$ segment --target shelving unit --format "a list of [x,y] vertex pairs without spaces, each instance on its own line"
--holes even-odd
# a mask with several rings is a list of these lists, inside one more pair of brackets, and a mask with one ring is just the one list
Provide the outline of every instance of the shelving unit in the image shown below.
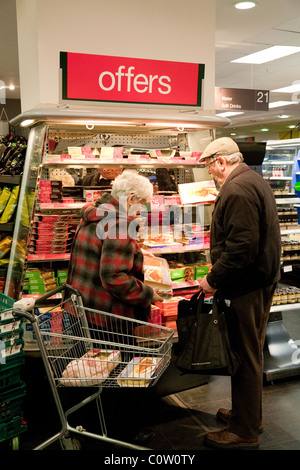
[[[270,184],[273,190],[278,208],[282,240],[282,281],[290,279],[293,272],[300,264],[300,232],[298,208],[300,204],[300,199],[294,189],[295,167],[300,148],[300,138],[288,140],[267,142],[265,158],[263,164],[263,176]],[[275,305],[272,306],[266,336],[264,351],[264,377],[267,382],[300,374],[300,361],[296,359],[294,354],[298,347],[296,342],[292,340],[285,327],[282,312],[300,312],[300,302],[291,303]]]
[[[22,176],[20,175],[16,176],[6,175],[0,175],[0,188],[2,188],[6,186],[11,187],[19,185],[20,187],[22,180]],[[5,223],[0,223],[0,233],[4,233],[13,237],[14,237],[15,217],[14,215],[13,217],[13,221],[12,221]],[[6,278],[8,267],[8,265],[3,265],[3,267],[0,263],[0,277]],[[5,259],[7,259],[7,256],[5,256]]]
[[[109,126],[109,130],[97,125],[92,132],[84,124],[70,123],[70,118],[63,118],[63,113],[59,112],[59,116],[51,117],[51,111],[47,110],[47,114],[39,119],[38,123],[31,128],[28,141],[28,148],[21,192],[17,215],[16,233],[11,255],[8,273],[8,285],[5,294],[10,295],[12,291],[12,286],[18,297],[23,294],[24,273],[29,267],[46,265],[53,266],[57,263],[61,263],[67,267],[71,253],[35,253],[28,251],[28,241],[31,237],[34,214],[44,215],[61,213],[66,214],[75,211],[78,215],[85,202],[76,200],[72,203],[50,203],[40,202],[38,198],[39,186],[39,181],[49,179],[51,171],[59,169],[74,172],[95,168],[107,167],[137,168],[142,171],[153,172],[158,168],[171,168],[178,184],[184,182],[194,167],[198,165],[196,157],[189,151],[187,133],[178,130],[178,126],[175,121],[172,129],[161,127],[159,122],[154,124],[154,129],[146,129],[140,120],[132,123],[132,127],[127,128]],[[68,147],[86,147],[96,148],[119,146],[124,146],[123,158],[118,157],[108,158],[95,155],[69,156]],[[209,142],[214,128],[227,124],[227,120],[222,122],[217,118],[211,117],[207,118],[203,117],[203,122],[199,126],[202,142]],[[197,250],[208,251],[208,244],[195,244],[190,246],[183,246],[177,249],[182,255]],[[174,252],[174,247],[148,248],[151,253],[164,256]],[[155,158],[148,155],[146,149],[162,149],[162,156]],[[180,157],[174,156],[176,151],[169,152],[170,148],[177,148],[182,152]],[[86,118],[87,123],[91,118],[90,113]],[[29,217],[24,221],[24,213]],[[193,123],[193,133],[196,128]],[[201,121],[201,117],[196,119]]]

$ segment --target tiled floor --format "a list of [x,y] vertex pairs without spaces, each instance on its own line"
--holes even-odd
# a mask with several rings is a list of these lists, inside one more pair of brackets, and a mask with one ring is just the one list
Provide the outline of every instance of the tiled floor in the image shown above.
[[[109,437],[130,441],[137,431],[142,428],[154,431],[156,436],[146,445],[157,452],[174,451],[187,451],[199,453],[203,451],[218,452],[204,446],[203,441],[206,432],[217,429],[224,426],[216,421],[215,414],[219,407],[230,407],[230,377],[212,376],[204,384],[182,391],[168,393],[164,396],[153,389],[137,391],[107,389],[102,392],[102,399],[107,425]],[[259,450],[300,450],[300,375],[279,380],[263,385],[263,423],[264,431],[259,438],[260,445]],[[30,450],[47,438],[59,431],[60,427],[53,397],[46,378],[42,363],[38,358],[27,359],[25,373],[28,391],[25,402],[25,418],[28,422],[28,430],[20,436],[20,450]],[[100,434],[99,423],[95,414],[96,408],[94,403],[84,407],[69,420],[72,425],[82,425],[89,431]],[[81,439],[82,450],[107,452],[117,448],[109,444],[91,439]],[[287,317],[286,326],[294,334],[293,339],[300,338],[299,313]],[[72,399],[77,403],[81,398],[81,388]],[[60,450],[59,443],[51,445],[47,450]],[[70,391],[65,392],[64,403],[71,400]],[[192,385],[197,385],[195,376],[189,376]],[[0,450],[5,448],[2,442]]]

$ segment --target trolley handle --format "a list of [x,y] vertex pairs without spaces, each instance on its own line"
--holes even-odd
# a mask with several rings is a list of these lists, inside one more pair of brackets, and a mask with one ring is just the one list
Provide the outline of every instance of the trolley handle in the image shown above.
[[74,287],[67,284],[64,284],[53,289],[40,297],[36,300],[36,303],[37,305],[41,303],[45,300],[57,293],[62,291],[67,290],[79,297],[81,297],[81,295],[79,291],[75,288]]
[[22,310],[18,308],[14,308],[12,311],[13,316],[16,317],[21,318],[19,317],[24,318],[28,320],[32,323],[36,322],[36,316],[33,314],[27,311]]

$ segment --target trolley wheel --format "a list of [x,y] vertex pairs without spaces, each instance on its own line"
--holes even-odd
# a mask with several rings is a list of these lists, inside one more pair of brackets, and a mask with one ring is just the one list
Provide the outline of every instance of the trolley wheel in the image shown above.
[[73,450],[81,450],[82,444],[81,446],[81,442],[77,439],[75,438],[71,438],[72,446]]
[[81,442],[76,438],[72,437],[63,437],[65,438],[61,439],[61,444],[62,450],[81,450],[82,444],[81,446]]
[[20,437],[16,436],[12,438],[11,443],[12,450],[19,450],[19,438]]

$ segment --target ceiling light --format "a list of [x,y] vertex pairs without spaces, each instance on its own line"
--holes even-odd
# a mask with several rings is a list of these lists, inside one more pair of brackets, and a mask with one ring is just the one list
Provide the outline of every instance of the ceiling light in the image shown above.
[[275,92],[290,93],[299,92],[300,90],[300,83],[299,83],[285,87],[272,90],[270,91]]
[[34,124],[34,120],[32,119],[29,119],[22,121],[20,124],[21,127],[26,127],[32,124],[33,122]]
[[231,61],[233,63],[243,63],[256,64],[260,64],[268,62],[296,53],[300,51],[300,47],[292,46],[272,46],[272,47],[253,53]]
[[284,119],[285,119],[290,117],[290,115],[286,115],[282,114],[278,116],[279,118]]
[[269,108],[273,108],[286,106],[294,104],[298,104],[298,102],[296,101],[277,101],[275,102],[269,103]]
[[266,132],[270,130],[267,128],[263,128],[258,130],[261,130],[259,131]]
[[[7,85],[2,85],[1,84],[0,89],[5,89],[14,90],[15,88],[15,86],[13,85],[5,86]],[[0,84],[5,82],[0,81]]]
[[256,2],[252,1],[241,1],[234,4],[235,8],[240,9],[250,9],[256,6]]
[[286,126],[289,128],[292,129],[296,128],[296,125],[295,125]]
[[216,116],[226,117],[242,114],[244,114],[244,112],[237,112],[231,111],[233,112],[227,111],[229,112],[225,112],[216,114]]

